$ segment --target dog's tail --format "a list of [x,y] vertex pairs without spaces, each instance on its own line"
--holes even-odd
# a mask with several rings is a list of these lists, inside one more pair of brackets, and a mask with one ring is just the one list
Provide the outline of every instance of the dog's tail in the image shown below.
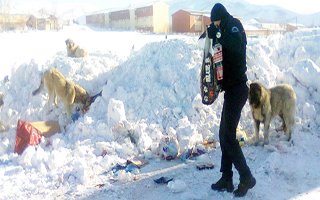
[[41,80],[40,85],[37,89],[32,92],[33,97],[34,96],[41,92],[44,87],[44,84],[43,73],[42,76]]

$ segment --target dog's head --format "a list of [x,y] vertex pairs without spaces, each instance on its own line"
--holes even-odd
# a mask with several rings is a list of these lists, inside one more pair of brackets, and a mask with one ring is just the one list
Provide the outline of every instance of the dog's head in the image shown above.
[[71,39],[67,39],[65,42],[66,45],[68,49],[73,49],[75,45],[74,41]]
[[86,92],[86,97],[84,99],[83,103],[82,112],[85,113],[89,110],[90,106],[92,103],[92,97],[87,93]]
[[91,104],[92,103],[91,98],[87,91],[79,85],[77,84],[74,85],[76,95],[75,98],[75,102],[79,103],[82,105],[80,106],[83,113],[87,112]]
[[262,89],[263,89],[261,84],[256,82],[250,84],[249,93],[249,104],[254,107],[257,108],[261,103]]
[[93,96],[89,96],[88,92],[87,95],[87,97],[84,104],[83,108],[83,112],[87,112],[89,110],[90,106],[95,100],[97,97],[102,96],[102,91],[99,92],[99,93]]

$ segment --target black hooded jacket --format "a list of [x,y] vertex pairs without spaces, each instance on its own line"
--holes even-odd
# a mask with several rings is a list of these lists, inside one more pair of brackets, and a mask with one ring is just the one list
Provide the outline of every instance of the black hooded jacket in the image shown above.
[[[212,8],[211,15],[211,21],[221,20],[219,29],[215,27],[213,23],[208,27],[208,36],[213,39],[214,43],[217,41],[222,44],[223,54],[223,74],[222,89],[224,90],[229,88],[239,83],[247,81],[246,70],[247,70],[246,63],[246,47],[247,41],[245,32],[243,27],[240,21],[229,14],[223,5],[218,3]],[[220,28],[221,36],[220,38],[216,38],[216,34]]]

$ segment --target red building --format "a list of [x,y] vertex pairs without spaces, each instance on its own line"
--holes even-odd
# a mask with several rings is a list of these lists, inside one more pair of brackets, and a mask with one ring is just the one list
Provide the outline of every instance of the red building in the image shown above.
[[206,25],[209,25],[211,22],[209,15],[210,17],[210,12],[193,11],[183,10],[179,10],[173,14],[172,15],[172,32],[183,33],[197,33],[202,32],[206,29]]

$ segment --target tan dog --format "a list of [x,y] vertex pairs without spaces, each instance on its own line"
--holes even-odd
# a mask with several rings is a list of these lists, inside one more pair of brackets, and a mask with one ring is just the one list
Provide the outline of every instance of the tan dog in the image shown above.
[[66,43],[67,53],[68,57],[74,57],[78,58],[79,57],[84,57],[88,55],[86,54],[88,54],[86,50],[81,48],[77,45],[76,45],[72,39],[68,39],[64,42]]
[[284,84],[278,85],[269,89],[265,88],[261,83],[255,82],[250,84],[249,95],[249,103],[251,108],[252,114],[254,120],[254,124],[256,139],[256,145],[259,141],[259,130],[260,122],[264,123],[264,144],[269,144],[269,129],[271,120],[277,115],[281,117],[283,124],[283,129],[288,137],[288,141],[290,140],[294,124],[295,112],[296,95],[292,87],[288,84]]
[[74,103],[79,103],[83,112],[85,112],[89,107],[91,103],[91,99],[89,95],[85,89],[71,81],[66,80],[64,76],[55,68],[51,68],[43,74],[39,88],[32,92],[33,96],[34,95],[38,94],[42,89],[45,84],[48,91],[49,97],[47,105],[49,111],[50,102],[51,104],[52,100],[57,107],[57,98],[58,96],[65,106],[68,118],[71,119],[71,114],[73,107]]

